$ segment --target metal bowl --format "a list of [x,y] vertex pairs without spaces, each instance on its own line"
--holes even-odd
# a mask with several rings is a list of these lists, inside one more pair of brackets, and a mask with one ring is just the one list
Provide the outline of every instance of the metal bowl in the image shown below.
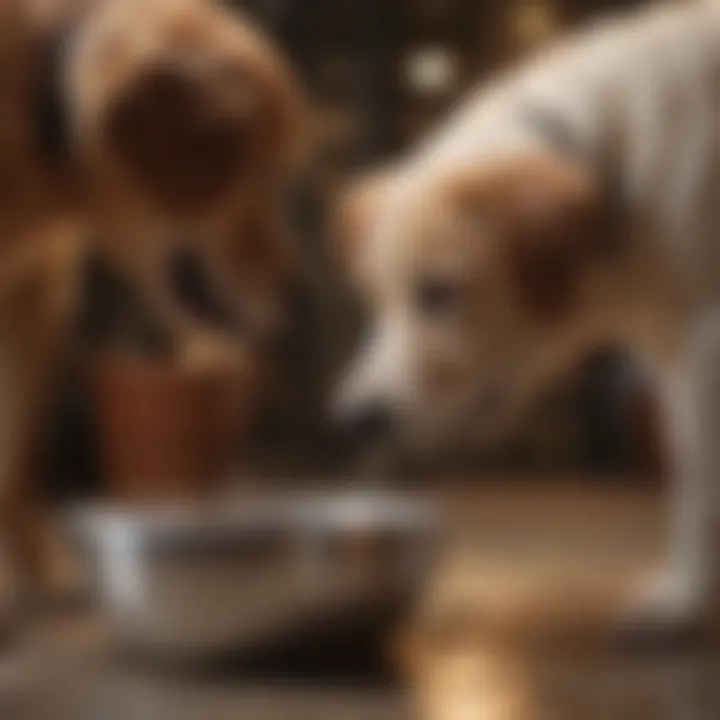
[[89,508],[74,514],[74,524],[89,547],[98,599],[110,628],[121,642],[136,649],[186,656],[203,657],[242,648],[310,623],[344,608],[364,608],[412,597],[420,589],[433,563],[440,525],[438,508],[429,501],[387,494],[358,492],[241,498],[187,507],[141,508]]

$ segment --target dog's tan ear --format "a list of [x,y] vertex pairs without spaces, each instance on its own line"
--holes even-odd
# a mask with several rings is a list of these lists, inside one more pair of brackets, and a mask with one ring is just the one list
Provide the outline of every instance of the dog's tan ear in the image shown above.
[[342,192],[336,204],[337,210],[331,232],[334,255],[344,267],[351,268],[355,263],[359,248],[371,230],[372,223],[390,190],[392,174],[386,170],[381,170],[369,174],[351,185]]
[[499,254],[517,297],[528,312],[541,319],[554,320],[571,308],[577,297],[586,260],[599,240],[601,203],[596,181],[590,169],[549,154],[520,159],[471,178],[466,176],[459,195],[469,210],[479,213],[489,222],[499,244]]

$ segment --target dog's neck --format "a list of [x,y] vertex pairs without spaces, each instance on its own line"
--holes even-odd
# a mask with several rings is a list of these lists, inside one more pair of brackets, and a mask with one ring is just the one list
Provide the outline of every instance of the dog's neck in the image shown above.
[[673,354],[683,307],[682,291],[674,281],[672,266],[664,255],[653,248],[652,237],[641,237],[634,235],[621,251],[596,257],[594,261],[584,264],[579,284],[580,294],[565,324],[567,330],[576,340],[576,344],[587,349],[605,345],[619,345],[632,347],[635,352],[646,359],[658,360]]

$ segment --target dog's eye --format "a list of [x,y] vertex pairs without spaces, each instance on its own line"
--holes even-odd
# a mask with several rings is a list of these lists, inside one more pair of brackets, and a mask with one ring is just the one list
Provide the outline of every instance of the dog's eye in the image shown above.
[[443,278],[426,278],[419,281],[415,289],[414,303],[418,311],[424,315],[437,315],[446,313],[455,309],[459,303],[463,288],[455,281]]

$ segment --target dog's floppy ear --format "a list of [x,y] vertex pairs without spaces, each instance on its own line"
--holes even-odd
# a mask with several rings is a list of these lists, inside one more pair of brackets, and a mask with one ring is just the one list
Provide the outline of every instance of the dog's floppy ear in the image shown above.
[[502,267],[506,270],[515,294],[526,310],[540,319],[553,320],[571,307],[578,294],[584,262],[598,241],[601,207],[597,183],[590,169],[548,153],[519,159],[480,173],[469,173],[456,184],[456,195],[468,211],[480,215],[497,240]]
[[331,231],[334,255],[344,267],[352,267],[355,263],[359,248],[369,233],[374,219],[390,191],[392,178],[391,170],[373,171],[351,185],[342,192],[336,204],[337,209]]

